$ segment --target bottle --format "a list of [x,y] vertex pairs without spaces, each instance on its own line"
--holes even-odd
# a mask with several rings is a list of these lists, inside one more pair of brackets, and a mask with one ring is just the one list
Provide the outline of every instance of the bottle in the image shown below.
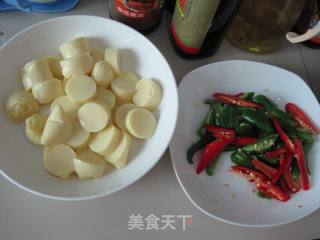
[[171,39],[177,53],[182,57],[191,59],[207,57],[215,53],[219,47],[240,5],[241,0],[193,0],[177,0],[170,27]]
[[111,18],[126,24],[134,28],[139,31],[144,31],[153,29],[160,23],[162,16],[162,11],[164,0],[109,0],[109,10]]
[[167,10],[172,13],[173,13],[173,12],[175,8],[176,0],[166,0],[165,4],[166,8],[165,6],[166,10]]
[[320,49],[320,0],[309,0],[301,14],[296,24],[292,30],[298,34],[292,33],[287,33],[287,39],[291,42],[296,43],[301,42],[308,47],[318,49]]
[[285,39],[286,34],[294,25],[308,0],[244,0],[232,25],[228,33],[228,40],[235,46],[242,49],[257,53],[266,53],[275,50],[281,46],[281,44]]

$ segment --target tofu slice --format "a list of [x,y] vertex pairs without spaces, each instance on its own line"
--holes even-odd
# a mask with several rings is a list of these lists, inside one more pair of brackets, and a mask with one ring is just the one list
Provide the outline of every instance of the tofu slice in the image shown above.
[[111,88],[112,90],[115,94],[120,103],[126,103],[131,102],[135,91],[135,87],[138,81],[138,79],[136,75],[130,72],[123,72],[111,82]]
[[73,124],[71,119],[63,109],[58,105],[57,105],[50,114],[44,128],[43,133],[41,137],[41,144],[46,145],[61,144],[66,143],[73,134]]
[[156,127],[156,121],[152,113],[147,110],[143,108],[137,108],[130,110],[127,114],[125,120],[125,126],[129,133],[135,137],[141,139],[146,139],[150,138],[154,134]]
[[82,149],[87,148],[88,144],[89,136],[90,138],[90,133],[83,128],[78,121],[75,121],[74,124],[74,132],[70,139],[68,140],[66,144],[73,148],[73,149],[78,150]]
[[128,154],[130,149],[131,142],[132,140],[130,135],[123,131],[122,133],[122,137],[118,146],[113,153],[107,156],[105,156],[105,160],[110,163],[115,167],[119,169],[124,167],[127,163],[128,158]]
[[88,150],[79,151],[77,157],[73,159],[74,167],[75,167],[75,171],[80,179],[100,178],[104,175],[106,168],[107,163],[106,162],[103,158],[99,156],[95,153],[87,149]]
[[54,111],[53,110],[57,104],[58,105],[73,119],[76,119],[77,117],[78,110],[80,106],[81,105],[74,102],[72,102],[68,97],[64,95],[59,97],[52,102],[50,106],[50,111]]
[[105,128],[109,122],[111,118],[111,112],[107,104],[101,101],[91,101],[81,106],[78,112],[78,118],[80,123],[83,128],[89,132],[98,132]]
[[114,73],[119,74],[120,72],[120,50],[115,48],[107,48],[105,51],[104,60],[111,65],[112,69],[113,69]]
[[50,103],[60,96],[64,95],[63,87],[61,81],[57,79],[50,79],[52,80],[48,80],[34,84],[33,85],[32,89],[32,93],[34,97],[38,102],[42,104],[46,104]]
[[73,76],[84,75],[88,75],[90,74],[92,70],[94,65],[94,61],[89,52],[84,54],[80,55],[69,58],[61,61],[60,64],[62,71],[62,73],[65,78],[69,78]]
[[121,139],[121,131],[116,127],[111,124],[108,127],[92,136],[89,143],[89,148],[94,152],[95,152],[100,155],[107,156],[114,152],[116,148],[119,144]]
[[69,177],[74,170],[74,168],[73,159],[77,157],[76,156],[75,152],[68,146],[64,144],[60,144],[62,145],[53,145],[45,147],[44,154],[44,160],[43,158],[44,165],[47,171],[53,175],[60,178],[65,179]]
[[48,59],[44,58],[35,60],[29,62],[23,66],[21,73],[22,73],[22,82],[26,90],[31,90],[34,84],[44,81],[52,79],[54,79],[54,75],[52,73]]
[[125,130],[125,119],[128,112],[133,109],[137,107],[136,105],[131,103],[126,103],[128,104],[124,104],[116,108],[115,112],[115,116],[114,121],[115,119],[115,123],[121,130]]
[[67,82],[71,79],[69,78],[63,78],[62,83],[64,91],[65,91],[66,86]]
[[84,103],[95,97],[97,88],[95,83],[93,79],[87,76],[75,76],[68,80],[66,84],[65,89],[66,94],[71,101],[80,104]]
[[41,145],[41,138],[44,128],[45,125],[48,118],[48,115],[43,113],[37,113],[39,114],[35,114],[27,118],[26,121],[25,132],[28,139],[33,143],[37,145]]
[[96,48],[92,48],[94,49],[91,49],[90,53],[94,60],[96,62],[104,60],[105,49]]
[[107,62],[103,61],[99,61],[95,63],[95,64],[92,71],[91,76],[96,82],[97,85],[102,87],[107,88],[109,85],[114,76],[114,74],[112,68]]
[[13,92],[8,96],[8,97],[5,104],[5,109],[8,117],[12,122],[16,122],[16,123],[24,121],[26,118],[34,114],[39,112],[40,108],[39,104],[35,99],[31,93],[25,90],[17,90]]
[[44,58],[46,58],[49,64],[49,66],[54,78],[61,80],[63,79],[62,69],[60,65],[60,60],[61,60],[59,56],[48,56]]
[[151,111],[154,111],[159,105],[161,101],[162,97],[162,91],[160,87],[155,81],[147,79],[142,79],[137,83],[136,87],[136,91],[133,97],[133,101],[137,106],[145,108]]
[[102,88],[103,87],[98,87],[97,91],[96,100],[102,101],[106,103],[109,107],[112,111],[113,110],[116,104],[116,98],[115,96],[110,90]]
[[64,59],[65,59],[73,57],[86,53],[90,52],[91,49],[90,44],[88,38],[84,37],[79,37],[75,39],[74,39],[69,42],[60,45],[59,49]]

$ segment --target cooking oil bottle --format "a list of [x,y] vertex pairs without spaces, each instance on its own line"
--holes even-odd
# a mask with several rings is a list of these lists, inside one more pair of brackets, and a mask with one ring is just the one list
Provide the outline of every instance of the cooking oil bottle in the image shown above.
[[228,40],[235,46],[242,49],[257,53],[262,53],[269,52],[278,48],[285,39],[286,34],[295,24],[307,1],[308,0],[244,0],[232,24],[227,36]]

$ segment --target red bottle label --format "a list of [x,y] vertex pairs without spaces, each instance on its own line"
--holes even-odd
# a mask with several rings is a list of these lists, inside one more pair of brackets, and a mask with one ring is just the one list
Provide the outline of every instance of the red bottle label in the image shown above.
[[182,39],[181,41],[180,39],[176,32],[175,28],[173,24],[173,22],[171,22],[170,26],[170,30],[174,40],[178,47],[183,51],[189,54],[195,54],[199,53],[200,49],[201,48],[196,48],[190,47],[183,43]]
[[150,11],[154,10],[160,7],[159,0],[116,0],[115,3],[115,10],[120,14],[130,18],[144,18],[148,15]]
[[185,4],[185,0],[177,0],[177,9],[181,17],[184,18],[184,12]]
[[175,10],[172,18],[170,30],[173,38],[177,46],[184,52],[190,54],[198,54],[209,30],[212,24],[213,19],[221,0],[177,0]]
[[[314,28],[318,23],[320,20],[320,9],[319,11],[314,17],[310,23],[309,26],[310,28]],[[320,36],[318,36],[320,35],[316,36],[309,40],[312,42],[316,44],[319,44],[320,46]],[[320,5],[320,2],[319,3]]]

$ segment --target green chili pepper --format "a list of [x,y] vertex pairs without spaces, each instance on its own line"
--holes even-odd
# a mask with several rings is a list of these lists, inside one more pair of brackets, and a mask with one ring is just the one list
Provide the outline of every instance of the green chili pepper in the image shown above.
[[237,137],[238,136],[256,136],[255,129],[254,131],[254,126],[248,123],[244,122],[240,123],[235,129]]
[[269,134],[273,133],[274,131],[269,120],[268,120],[266,115],[264,111],[259,111],[251,110],[252,109],[243,111],[242,116],[243,119],[259,128],[260,130]]
[[292,126],[295,126],[296,122],[295,121],[290,115],[283,111],[278,108],[277,104],[270,99],[263,95],[258,95],[254,97],[254,101],[264,106],[267,112],[267,113],[270,117],[274,117],[281,120],[285,121]]
[[254,169],[254,167],[252,163],[251,164],[252,157],[240,149],[232,153],[231,158],[232,162],[238,165],[244,166],[249,168]]
[[220,113],[219,125],[217,124],[218,126],[226,128],[231,128],[231,129],[235,128],[238,124],[237,115],[237,111],[235,107],[231,105],[227,104],[225,104],[224,108],[221,114]]
[[301,128],[294,126],[292,126],[285,121],[284,121],[281,119],[279,119],[279,122],[281,126],[287,135],[292,138],[296,138],[297,137],[301,139],[305,143],[312,143],[314,142],[312,132],[311,134],[310,130]]
[[195,153],[204,148],[206,145],[214,140],[214,137],[210,134],[206,134],[190,147],[187,152],[187,161],[191,164],[193,164],[193,160],[192,159]]
[[258,157],[258,159],[264,162],[269,165],[273,166],[274,167],[278,167],[279,165],[279,160],[276,158],[269,158],[267,157],[263,154],[259,154]]
[[232,145],[228,145],[224,150],[224,152],[235,151],[235,150],[239,149],[239,146]]
[[296,161],[293,161],[293,162],[291,166],[291,172],[294,179],[297,180],[300,176],[299,168],[298,167]]
[[238,111],[241,112],[248,110],[255,110],[255,108],[241,106],[237,106]]
[[213,176],[214,174],[215,168],[216,170],[217,161],[215,160],[214,159],[208,167],[207,165],[206,172],[208,176]]
[[208,176],[213,176],[214,172],[214,167],[210,165],[206,167],[206,172]]
[[212,104],[212,106],[214,110],[214,116],[212,116],[211,123],[215,125],[220,126],[221,124],[220,125],[221,119],[221,115],[224,110],[224,104],[223,104],[219,102],[214,103],[216,104]]
[[203,103],[208,105],[212,105],[217,103],[218,102],[214,99],[211,99],[209,98],[205,100],[204,99]]
[[309,160],[308,156],[314,144],[314,141],[313,140],[309,142],[306,142],[303,146],[304,154],[307,167],[307,172],[308,170],[309,175],[311,175],[311,173],[309,165]]
[[205,125],[210,123],[210,119],[211,121],[213,114],[214,116],[214,110],[213,106],[210,106],[210,108],[206,116],[197,130],[197,133],[200,137],[206,134],[207,130],[206,131]]
[[311,144],[315,143],[314,142],[314,141],[312,133],[309,130],[305,129],[297,128],[295,129],[296,133],[297,137],[298,137],[303,140],[303,142]]
[[265,132],[259,132],[258,134],[258,138],[264,138],[268,136],[269,136],[269,134]]
[[249,100],[252,100],[253,96],[254,98],[255,93],[253,92],[247,92],[245,93],[239,97],[242,99]]
[[288,124],[292,125],[290,126],[295,126],[296,123],[295,122],[288,114],[284,112],[279,109],[275,109],[271,110],[267,110],[267,114],[271,117],[274,117],[278,119],[282,119],[284,121],[288,122]]
[[272,199],[272,197],[265,194],[261,192],[257,192],[257,196],[260,198],[267,199]]
[[278,109],[278,107],[276,103],[264,95],[258,95],[254,97],[254,100],[257,104],[258,103],[262,105],[266,108],[274,108]]
[[258,139],[256,143],[252,144],[249,144],[243,147],[242,149],[247,152],[253,152],[262,153],[268,150],[274,145],[277,138],[278,138],[278,134],[272,134],[268,136],[263,138]]

